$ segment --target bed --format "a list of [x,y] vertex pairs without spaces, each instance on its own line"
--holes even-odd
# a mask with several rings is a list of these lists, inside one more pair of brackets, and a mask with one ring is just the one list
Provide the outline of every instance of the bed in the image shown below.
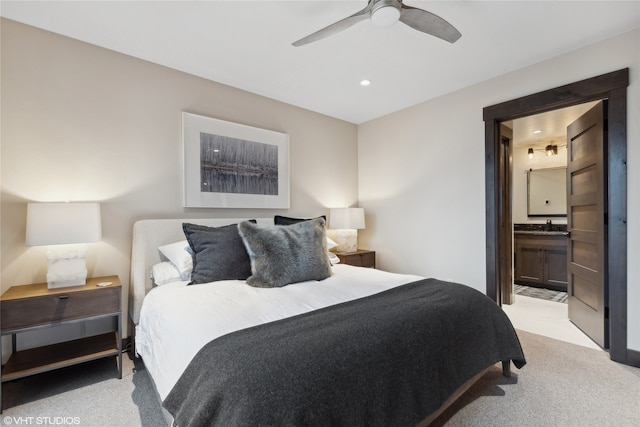
[[[270,277],[260,273],[261,254],[277,267],[272,272],[275,276],[299,264],[314,264],[297,249],[287,255],[286,262],[274,261],[272,241],[284,234],[301,232],[302,239],[315,240],[315,259],[327,251],[323,219],[274,227],[274,218],[259,218],[252,224],[241,218],[141,220],[135,223],[133,233],[130,316],[135,326],[135,353],[142,358],[170,420],[179,427],[217,425],[426,425],[490,367],[501,362],[506,375],[511,361],[520,369],[526,362],[513,327],[500,308],[482,293],[463,285],[417,276],[331,263],[326,277],[264,288],[258,278]],[[208,281],[206,275],[190,285],[203,263],[196,258],[190,274],[165,280],[157,266],[175,264],[158,249],[184,245],[185,233],[234,228],[240,223],[240,236],[250,260],[250,278]],[[190,240],[191,250],[202,248]]]

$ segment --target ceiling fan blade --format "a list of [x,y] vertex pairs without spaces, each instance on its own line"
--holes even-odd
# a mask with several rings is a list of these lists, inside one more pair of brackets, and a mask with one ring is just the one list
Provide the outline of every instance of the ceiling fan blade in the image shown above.
[[369,18],[371,8],[373,1],[370,0],[366,7],[360,11],[348,17],[321,29],[305,37],[292,43],[293,46],[297,47],[314,42],[321,39],[328,37],[346,29],[355,24],[361,21]]
[[461,37],[461,33],[452,25],[442,18],[434,14],[424,10],[401,4],[401,14],[399,20],[409,26],[417,30],[431,35],[452,43],[456,42]]

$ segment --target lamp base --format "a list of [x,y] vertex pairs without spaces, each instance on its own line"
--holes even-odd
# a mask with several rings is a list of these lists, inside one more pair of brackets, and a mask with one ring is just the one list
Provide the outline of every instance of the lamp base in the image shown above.
[[48,269],[47,274],[48,289],[52,289],[85,285],[87,276],[86,261],[86,245],[70,247],[61,247],[49,248],[47,252]]
[[335,240],[338,245],[334,250],[338,252],[343,252],[347,253],[356,252],[358,247],[357,240],[357,229],[337,229],[335,235],[336,239]]
[[55,279],[50,278],[48,273],[47,276],[47,281],[48,289],[54,289],[61,288],[78,286],[82,286],[86,284],[86,269],[85,271],[84,278],[79,278],[63,280]]

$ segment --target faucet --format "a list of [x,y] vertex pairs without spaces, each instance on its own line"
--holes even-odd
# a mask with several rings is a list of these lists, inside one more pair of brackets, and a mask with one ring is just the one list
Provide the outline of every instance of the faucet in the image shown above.
[[551,219],[548,219],[546,222],[546,230],[548,231],[552,231],[552,223]]

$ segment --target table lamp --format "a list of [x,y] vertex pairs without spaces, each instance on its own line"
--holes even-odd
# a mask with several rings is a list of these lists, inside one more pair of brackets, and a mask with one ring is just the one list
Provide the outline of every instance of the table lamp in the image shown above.
[[26,239],[26,245],[33,246],[48,246],[47,253],[48,268],[47,273],[47,281],[49,289],[83,285],[86,284],[87,271],[86,264],[86,243],[95,242],[101,240],[101,216],[99,203],[28,203],[27,210]]
[[336,249],[337,252],[356,252],[358,248],[357,239],[357,229],[364,229],[365,225],[364,208],[330,208],[330,228],[336,230],[335,234],[337,246]]

